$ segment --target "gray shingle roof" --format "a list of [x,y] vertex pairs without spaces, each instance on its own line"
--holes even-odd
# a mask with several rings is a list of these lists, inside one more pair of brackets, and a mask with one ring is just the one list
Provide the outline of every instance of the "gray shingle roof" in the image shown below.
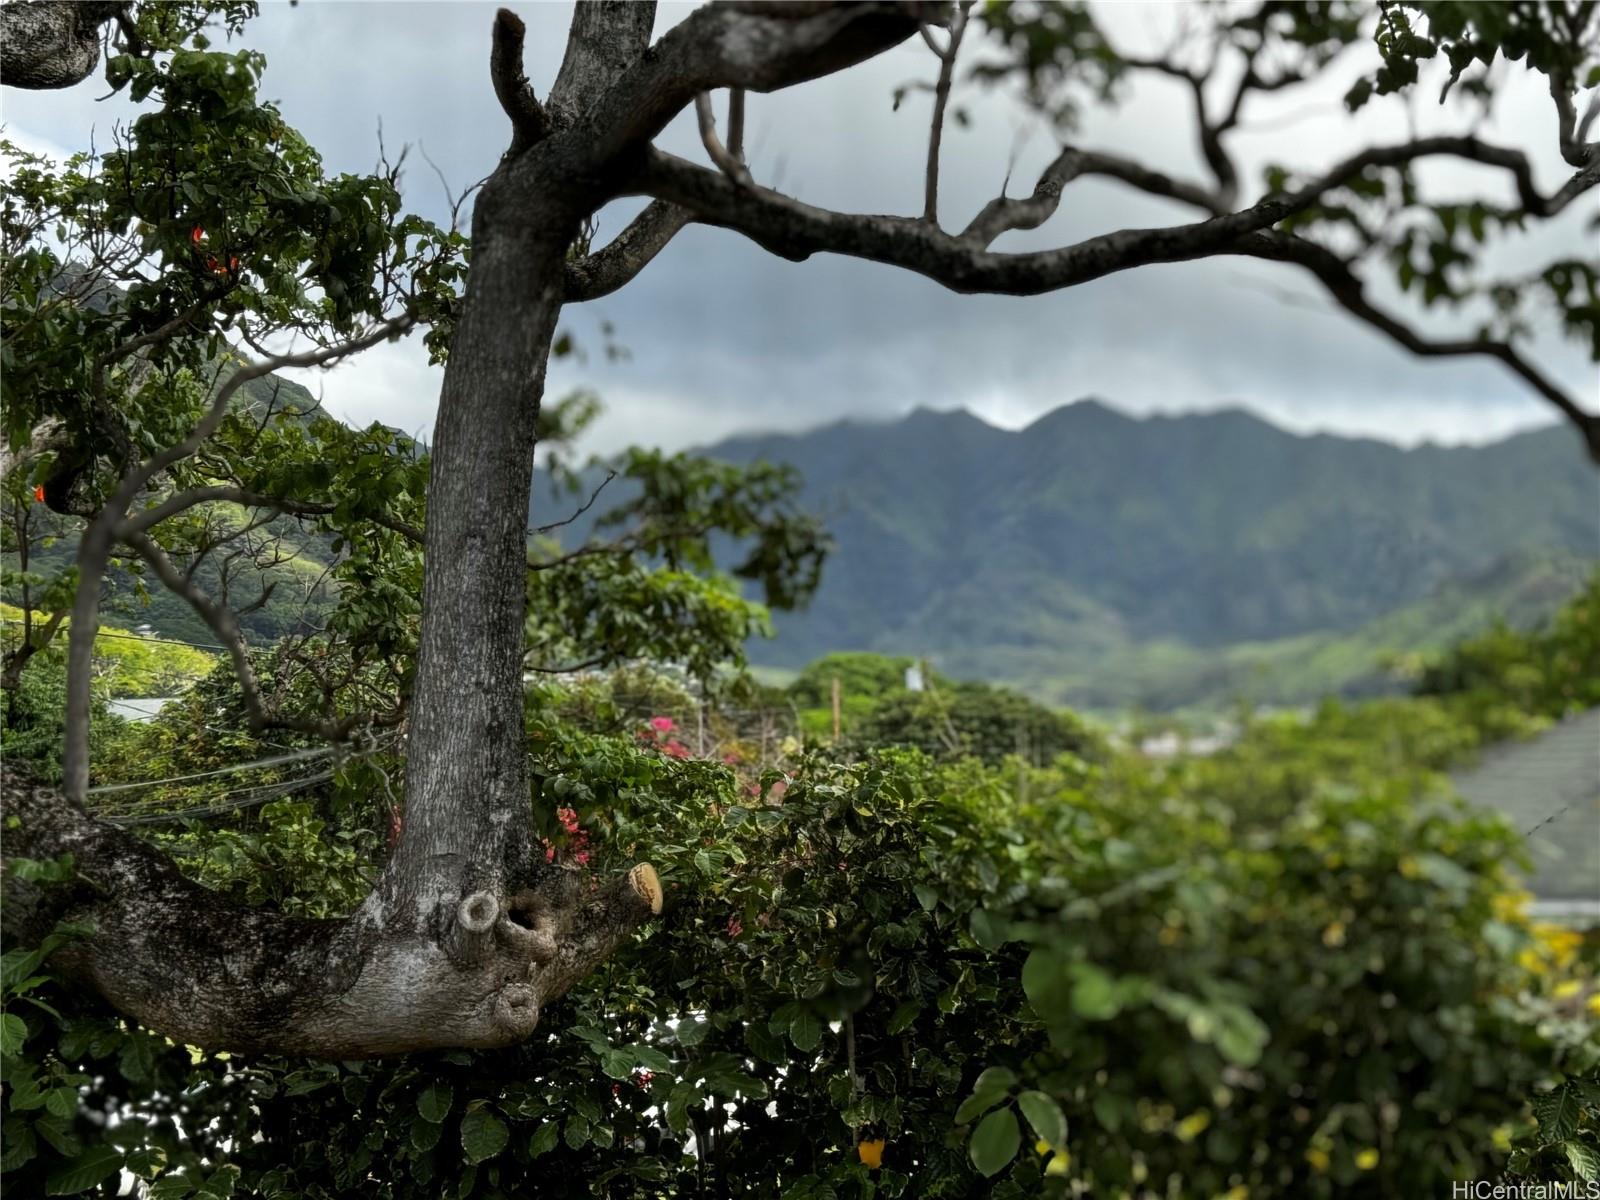
[[1600,903],[1600,707],[1564,720],[1531,741],[1505,744],[1489,751],[1478,765],[1453,776],[1455,786],[1467,801],[1503,813],[1518,830],[1528,834],[1528,849],[1534,867],[1525,884],[1540,901],[1586,901]]

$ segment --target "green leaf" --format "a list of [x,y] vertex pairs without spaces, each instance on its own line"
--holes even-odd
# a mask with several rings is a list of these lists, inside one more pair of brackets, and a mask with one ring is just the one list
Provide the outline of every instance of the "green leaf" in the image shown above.
[[493,1112],[486,1108],[469,1110],[462,1119],[460,1134],[462,1148],[469,1163],[476,1164],[493,1157],[504,1149],[509,1139],[509,1132],[506,1126]]
[[1020,1128],[1014,1112],[1008,1107],[991,1113],[975,1128],[969,1144],[969,1154],[975,1168],[985,1177],[992,1177],[1012,1161],[1020,1146]]
[[1565,1141],[1576,1135],[1581,1104],[1577,1090],[1564,1085],[1546,1093],[1533,1098],[1532,1105],[1543,1139],[1552,1142]]
[[1006,940],[1009,932],[1009,923],[1004,919],[983,908],[974,908],[969,917],[969,928],[974,938],[982,948],[991,952],[999,950]]
[[1056,951],[1046,948],[1032,950],[1024,964],[1022,975],[1023,989],[1038,1016],[1048,1024],[1061,1021],[1070,1011],[1071,990],[1066,972],[1066,960]]
[[538,1157],[554,1149],[558,1142],[560,1134],[558,1125],[554,1122],[547,1121],[539,1127],[530,1139],[528,1150],[531,1157]]
[[685,1018],[678,1023],[675,1030],[676,1039],[681,1046],[688,1047],[695,1047],[704,1041],[710,1029],[709,1022],[696,1018]]
[[442,1122],[450,1110],[453,1100],[453,1091],[449,1084],[433,1083],[418,1095],[417,1104],[418,1113],[426,1120],[435,1123]]
[[1106,972],[1090,964],[1078,964],[1075,972],[1076,978],[1071,991],[1072,1008],[1079,1016],[1089,1020],[1105,1020],[1117,1015],[1122,1006],[1115,982]]
[[150,1185],[147,1195],[147,1200],[178,1200],[189,1195],[194,1186],[193,1181],[185,1175],[169,1175],[160,1178]]
[[1053,1098],[1040,1090],[1026,1090],[1018,1098],[1018,1105],[1040,1139],[1054,1147],[1064,1146],[1067,1139],[1067,1122],[1065,1116]]
[[110,1146],[100,1145],[91,1148],[78,1158],[58,1168],[46,1177],[45,1194],[51,1196],[72,1195],[80,1193],[96,1186],[120,1170],[123,1163],[123,1155]]
[[1007,1097],[1017,1080],[1014,1072],[1004,1067],[990,1067],[980,1074],[974,1085],[972,1093],[956,1111],[955,1120],[957,1124],[966,1124]]
[[27,1036],[27,1028],[25,1023],[18,1015],[7,1013],[0,1017],[0,1053],[13,1056],[20,1050]]
[[1600,1153],[1593,1147],[1577,1141],[1570,1140],[1563,1143],[1562,1147],[1573,1170],[1579,1179],[1586,1182],[1600,1180]]
[[789,1036],[794,1045],[800,1050],[809,1052],[815,1050],[820,1043],[823,1030],[823,1025],[820,1019],[808,1009],[801,1008],[795,1015],[789,1027]]
[[410,1130],[410,1139],[412,1147],[420,1153],[425,1153],[433,1149],[439,1142],[443,1131],[441,1123],[428,1120],[419,1115],[412,1122]]
[[904,1001],[896,1008],[886,1024],[886,1032],[890,1034],[899,1034],[912,1025],[922,1010],[921,1004],[915,1001]]

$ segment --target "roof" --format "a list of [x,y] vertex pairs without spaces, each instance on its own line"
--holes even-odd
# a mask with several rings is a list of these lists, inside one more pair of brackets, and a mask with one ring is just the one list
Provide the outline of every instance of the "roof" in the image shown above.
[[1489,751],[1477,766],[1454,774],[1453,782],[1463,797],[1471,803],[1500,812],[1527,837],[1527,849],[1533,865],[1525,884],[1539,901],[1600,902],[1600,707],[1564,720],[1530,741],[1504,744]]

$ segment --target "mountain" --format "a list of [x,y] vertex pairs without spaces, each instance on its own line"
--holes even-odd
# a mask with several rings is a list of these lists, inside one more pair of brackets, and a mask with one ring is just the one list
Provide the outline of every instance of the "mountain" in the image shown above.
[[[1057,408],[1021,431],[998,430],[969,413],[920,410],[889,424],[842,422],[800,434],[732,438],[705,449],[709,456],[740,464],[762,458],[791,464],[805,477],[805,503],[823,516],[837,543],[818,595],[805,613],[775,615],[776,639],[751,647],[757,663],[792,668],[834,649],[924,655],[949,674],[1011,682],[1046,700],[1101,707],[1214,704],[1242,696],[1281,704],[1306,701],[1325,691],[1369,691],[1382,686],[1383,652],[1426,649],[1500,614],[1535,621],[1572,592],[1600,558],[1600,477],[1566,428],[1543,429],[1483,447],[1399,447],[1371,440],[1293,435],[1241,410],[1137,419],[1093,399]],[[568,538],[585,537],[588,522],[578,522]]]

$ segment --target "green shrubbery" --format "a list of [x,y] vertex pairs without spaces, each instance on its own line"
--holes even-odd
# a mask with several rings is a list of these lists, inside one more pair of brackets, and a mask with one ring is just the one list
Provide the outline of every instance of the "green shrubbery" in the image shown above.
[[[1045,769],[878,749],[848,764],[805,750],[760,775],[666,754],[645,723],[619,734],[583,733],[548,696],[528,713],[545,837],[569,859],[581,848],[600,869],[653,860],[669,891],[664,920],[551,1011],[528,1045],[487,1055],[460,1052],[365,1064],[241,1061],[171,1046],[40,978],[36,959],[7,956],[5,1170],[17,1194],[41,1194],[128,1170],[159,1182],[159,1195],[511,1197],[542,1194],[791,1196],[1096,1194],[1256,1197],[1443,1194],[1450,1180],[1505,1172],[1516,1141],[1546,1172],[1580,1163],[1594,1117],[1556,1113],[1530,1137],[1555,1085],[1574,1089],[1597,1057],[1577,957],[1521,918],[1505,867],[1517,857],[1515,833],[1454,803],[1429,771],[1474,738],[1452,727],[1444,701],[1324,711],[1309,723],[1263,722],[1223,757],[1175,764],[1062,756]],[[350,765],[317,804],[279,801],[248,820],[164,836],[184,867],[235,898],[312,916],[346,911],[364,891],[384,820],[379,756]]]

